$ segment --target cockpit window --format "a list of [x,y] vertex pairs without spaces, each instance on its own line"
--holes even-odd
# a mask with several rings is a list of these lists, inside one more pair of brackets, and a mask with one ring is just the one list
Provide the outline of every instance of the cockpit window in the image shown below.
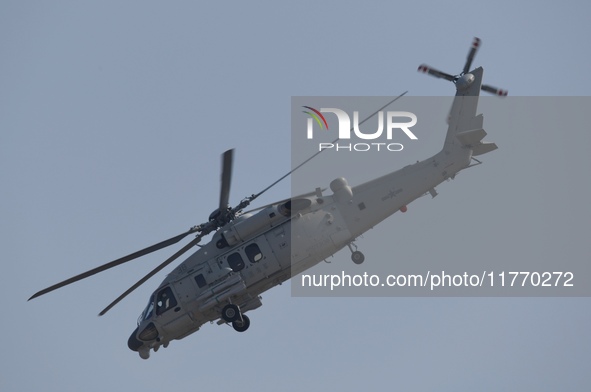
[[166,287],[158,292],[157,296],[156,305],[156,315],[160,315],[170,309],[176,306],[177,302],[174,296],[170,287]]

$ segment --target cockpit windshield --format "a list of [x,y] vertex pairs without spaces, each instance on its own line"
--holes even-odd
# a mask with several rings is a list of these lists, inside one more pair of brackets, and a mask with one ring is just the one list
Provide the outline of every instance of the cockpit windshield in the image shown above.
[[[156,315],[159,316],[170,309],[177,306],[177,301],[170,287],[166,287],[151,296],[148,304],[138,319],[138,325],[143,321],[150,319],[153,315],[155,308],[156,310]],[[155,297],[157,300],[155,303]]]
[[143,320],[147,320],[151,318],[153,313],[154,307],[154,298],[155,297],[151,296],[148,304],[140,316],[138,320],[138,326]]

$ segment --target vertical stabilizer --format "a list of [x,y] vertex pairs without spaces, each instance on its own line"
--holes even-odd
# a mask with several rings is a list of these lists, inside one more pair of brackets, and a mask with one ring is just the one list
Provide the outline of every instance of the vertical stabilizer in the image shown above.
[[483,122],[482,115],[478,116],[476,114],[482,81],[483,71],[481,66],[472,72],[464,75],[456,82],[457,93],[456,93],[448,119],[449,125],[445,141],[445,147],[461,146],[463,144],[457,139],[456,135],[461,132],[482,128]]
[[471,72],[461,76],[456,82],[457,93],[454,99],[448,120],[449,125],[444,145],[444,150],[448,151],[460,148],[469,148],[473,150],[473,155],[479,155],[496,149],[498,147],[493,143],[482,143],[481,140],[487,135],[483,128],[483,118],[482,114],[477,115],[478,101],[482,83],[483,71],[481,66]]

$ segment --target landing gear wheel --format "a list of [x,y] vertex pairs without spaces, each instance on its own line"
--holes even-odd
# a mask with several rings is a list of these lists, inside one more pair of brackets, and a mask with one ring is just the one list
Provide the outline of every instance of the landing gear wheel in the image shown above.
[[233,304],[228,304],[222,309],[221,316],[226,322],[233,322],[240,319],[240,311],[237,305]]
[[362,252],[358,251],[354,251],[351,256],[352,261],[356,264],[361,264],[364,262],[365,258],[364,254]]
[[239,320],[239,319],[232,322],[232,327],[238,332],[242,332],[246,331],[249,327],[250,325],[250,321],[249,317],[243,314],[242,317],[243,322]]

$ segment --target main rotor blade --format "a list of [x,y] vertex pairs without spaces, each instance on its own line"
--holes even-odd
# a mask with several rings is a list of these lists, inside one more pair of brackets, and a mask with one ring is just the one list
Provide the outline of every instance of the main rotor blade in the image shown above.
[[[258,193],[251,196],[247,201],[251,202],[260,196],[268,190],[297,170],[311,160],[321,153],[327,149],[324,149],[317,152],[290,171],[281,177],[273,183]],[[403,93],[391,100],[373,113],[366,118],[358,124],[360,126],[382,110],[396,101],[409,92],[407,91],[403,92]],[[339,140],[339,137],[332,142],[333,144]],[[353,131],[353,128],[350,130]]]
[[[311,196],[316,194],[317,193],[316,189],[315,191],[310,192],[292,197],[291,197],[284,199],[271,203],[243,212],[243,215],[246,214],[258,211],[263,209],[274,205],[278,205],[294,199],[303,198]],[[324,191],[328,188],[323,188],[319,190],[322,192]]]
[[198,227],[193,227],[186,232],[156,244],[115,260],[88,271],[80,274],[56,284],[40,291],[31,296],[29,300],[33,299],[52,291],[106,270],[122,264],[137,258],[174,244],[178,242],[188,235],[193,233],[199,230]]
[[198,236],[154,269],[126,291],[99,313],[99,316],[102,316],[129,294],[145,282],[150,278],[186,252],[200,241],[204,234],[199,234]]
[[426,73],[435,77],[445,79],[449,81],[453,81],[456,79],[455,76],[451,75],[435,69],[424,64],[422,64],[418,67],[418,71],[421,72]]
[[219,210],[220,212],[224,210],[228,207],[229,203],[229,197],[231,181],[232,174],[233,158],[233,154],[234,150],[230,149],[225,152],[222,157],[222,163],[221,186],[220,197]]
[[463,74],[468,73],[471,65],[476,53],[479,48],[481,41],[478,37],[474,37],[471,48],[467,57],[467,59],[465,65],[463,69]]

